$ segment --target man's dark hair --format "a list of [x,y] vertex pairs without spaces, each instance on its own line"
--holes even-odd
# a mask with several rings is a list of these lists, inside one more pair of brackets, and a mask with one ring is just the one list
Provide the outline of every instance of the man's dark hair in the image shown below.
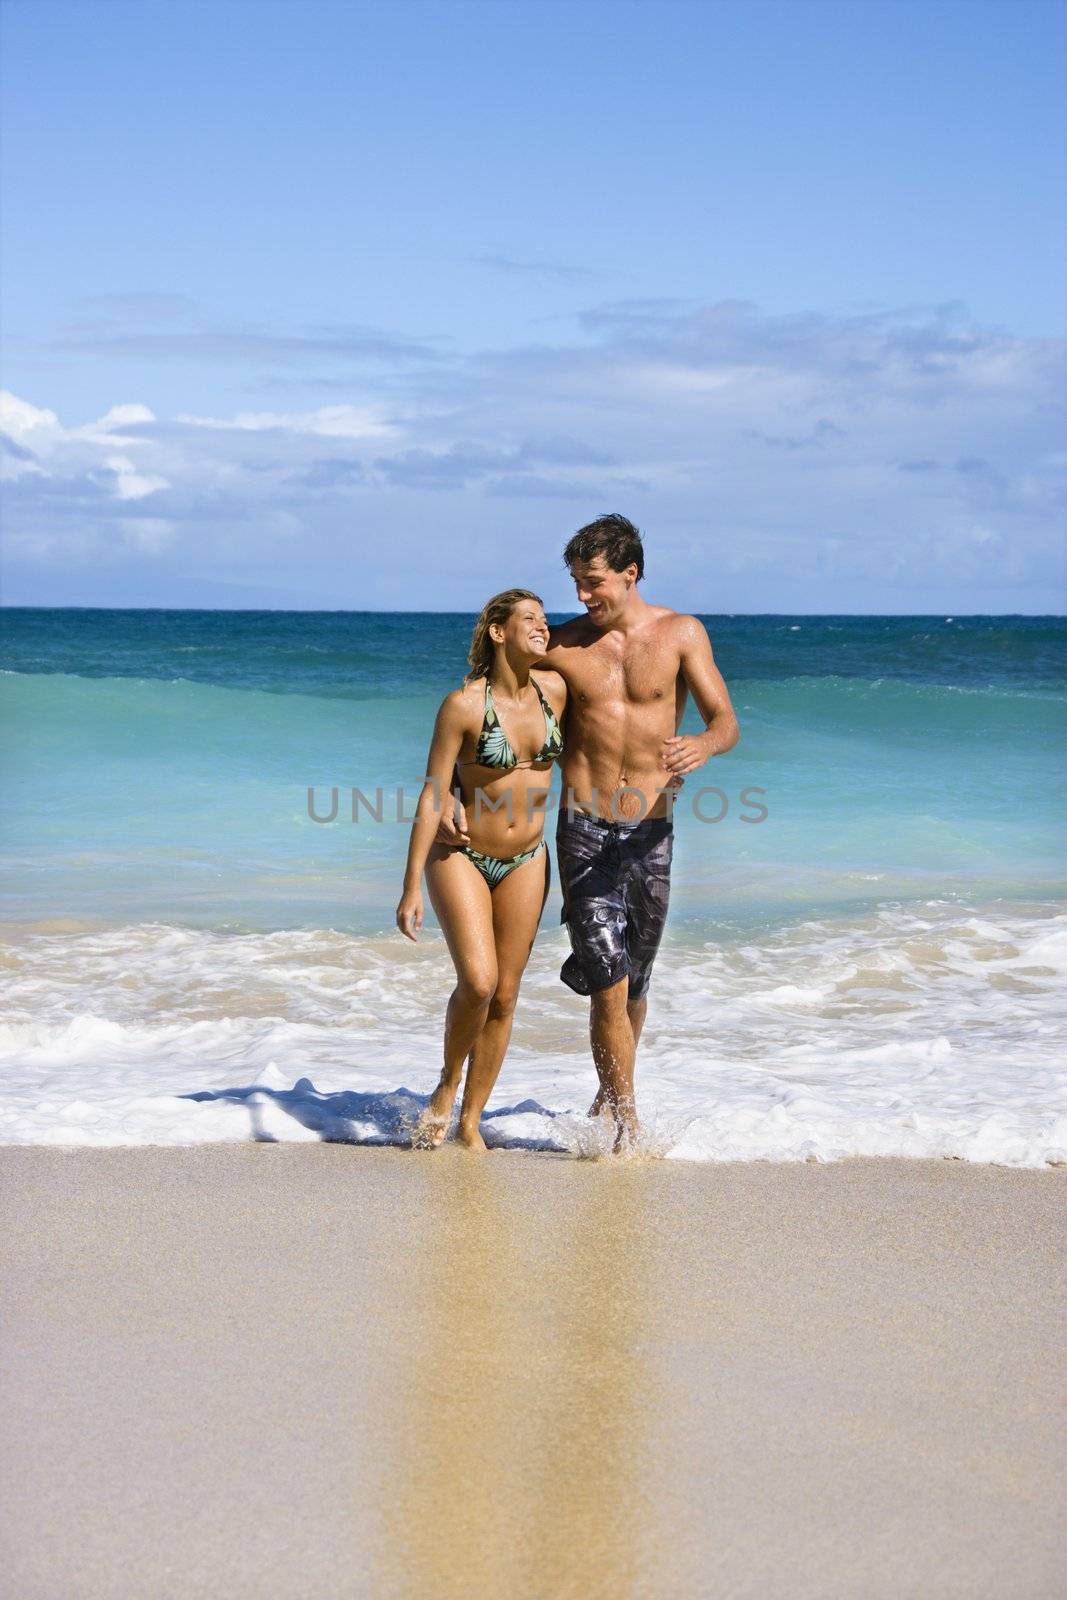
[[638,581],[643,577],[644,567],[643,547],[639,530],[625,517],[615,513],[602,515],[576,532],[567,545],[563,554],[564,563],[569,567],[574,562],[590,562],[601,554],[612,571],[621,572],[632,563],[636,564]]

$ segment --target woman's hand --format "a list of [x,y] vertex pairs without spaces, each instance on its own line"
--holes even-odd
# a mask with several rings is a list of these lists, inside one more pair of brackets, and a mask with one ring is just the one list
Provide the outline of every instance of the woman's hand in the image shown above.
[[396,922],[399,930],[407,937],[416,943],[416,932],[423,924],[423,900],[420,890],[405,890],[396,912]]

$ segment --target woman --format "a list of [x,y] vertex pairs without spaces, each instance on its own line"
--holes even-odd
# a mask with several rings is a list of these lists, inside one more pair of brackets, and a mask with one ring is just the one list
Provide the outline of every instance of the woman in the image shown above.
[[[478,1125],[507,1049],[518,991],[548,891],[551,860],[543,837],[544,811],[553,765],[561,753],[566,690],[562,676],[546,668],[532,675],[548,646],[548,626],[540,598],[528,590],[514,588],[492,597],[482,609],[474,629],[464,685],[447,696],[438,710],[426,771],[411,833],[403,893],[395,915],[399,929],[413,941],[423,921],[422,874],[456,969],[457,981],[446,1011],[443,1067],[439,1083],[415,1131],[413,1143],[424,1148],[441,1144],[447,1131],[464,1064],[469,1059],[456,1138],[471,1150],[486,1150]],[[455,768],[470,827],[466,847],[446,846],[434,842],[443,803],[450,804]]]

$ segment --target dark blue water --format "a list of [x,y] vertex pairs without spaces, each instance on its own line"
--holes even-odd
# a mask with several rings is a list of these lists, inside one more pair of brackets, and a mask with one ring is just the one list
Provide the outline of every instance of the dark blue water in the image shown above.
[[[0,611],[0,665],[12,671],[188,681],[276,692],[359,699],[387,692],[408,695],[443,692],[462,677],[474,614],[433,613],[128,610],[9,608]],[[730,682],[834,676],[973,688],[1063,689],[1067,684],[1067,619],[1056,617],[904,617],[722,615],[704,617],[720,669]]]

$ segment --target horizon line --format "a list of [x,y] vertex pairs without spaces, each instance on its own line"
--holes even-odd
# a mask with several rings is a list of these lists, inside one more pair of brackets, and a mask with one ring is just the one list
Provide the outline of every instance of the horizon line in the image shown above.
[[[430,608],[268,607],[93,605],[14,603],[0,601],[0,611],[65,611],[110,612],[116,611],[267,615],[317,615],[444,616],[468,617],[479,615],[479,609],[463,610]],[[974,612],[956,611],[947,616],[941,608],[936,611],[919,612],[815,611],[702,611],[696,608],[685,615],[733,618],[741,617],[880,618],[940,618],[945,621],[972,618],[1043,620],[1067,620],[1067,612]],[[582,616],[582,612],[565,612],[546,608],[546,615],[569,618]]]

